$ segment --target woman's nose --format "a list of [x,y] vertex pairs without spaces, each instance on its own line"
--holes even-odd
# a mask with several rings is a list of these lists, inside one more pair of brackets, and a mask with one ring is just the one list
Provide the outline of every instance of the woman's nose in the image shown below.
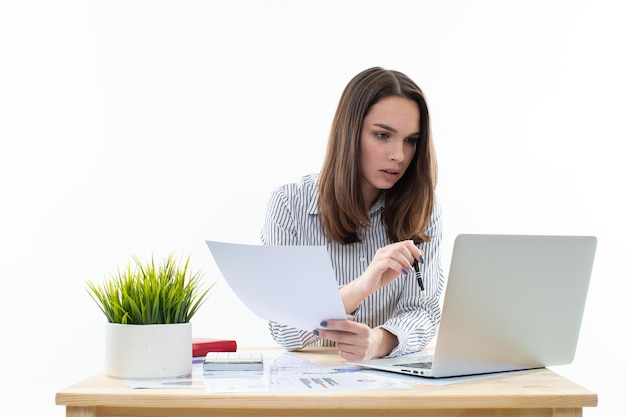
[[403,142],[398,143],[400,144],[396,143],[392,144],[390,150],[389,159],[393,161],[402,162],[404,159],[404,149]]

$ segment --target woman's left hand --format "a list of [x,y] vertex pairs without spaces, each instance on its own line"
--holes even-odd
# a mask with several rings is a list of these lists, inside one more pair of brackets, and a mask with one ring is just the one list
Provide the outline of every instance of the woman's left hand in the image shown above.
[[380,357],[385,356],[397,345],[397,338],[392,334],[381,328],[372,329],[364,324],[348,320],[326,320],[321,323],[321,327],[316,330],[317,334],[322,338],[334,341],[339,351],[339,356],[347,360],[367,360]]

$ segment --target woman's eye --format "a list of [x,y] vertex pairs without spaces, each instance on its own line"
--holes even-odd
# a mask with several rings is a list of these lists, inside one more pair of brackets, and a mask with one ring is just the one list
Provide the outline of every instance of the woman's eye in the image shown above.
[[382,139],[387,139],[389,138],[389,134],[382,132],[376,132],[375,135],[377,138]]
[[417,137],[408,137],[407,139],[406,137],[406,142],[413,144],[416,144],[418,142],[419,138]]

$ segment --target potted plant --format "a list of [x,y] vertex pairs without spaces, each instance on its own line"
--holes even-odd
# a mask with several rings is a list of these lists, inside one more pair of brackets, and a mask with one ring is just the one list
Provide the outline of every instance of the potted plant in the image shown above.
[[171,254],[159,264],[155,264],[154,255],[149,262],[142,262],[136,257],[132,258],[134,265],[130,262],[126,268],[111,275],[104,283],[97,285],[91,281],[87,282],[87,291],[105,315],[107,320],[105,332],[105,373],[109,376],[117,378],[166,378],[190,375],[192,363],[192,344],[191,319],[205,300],[214,283],[207,287],[202,284],[200,273],[192,271],[189,266],[189,257],[180,261]]

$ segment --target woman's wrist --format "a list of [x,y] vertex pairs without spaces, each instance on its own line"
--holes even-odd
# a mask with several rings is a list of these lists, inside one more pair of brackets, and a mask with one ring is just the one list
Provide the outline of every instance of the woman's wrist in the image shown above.
[[364,292],[359,284],[359,279],[357,278],[351,282],[339,288],[341,298],[344,304],[345,311],[349,314],[354,312],[358,308],[361,303],[369,294]]
[[385,329],[380,327],[372,329],[373,334],[374,332],[375,344],[376,346],[373,358],[379,358],[387,356],[398,345],[398,341],[397,336]]

